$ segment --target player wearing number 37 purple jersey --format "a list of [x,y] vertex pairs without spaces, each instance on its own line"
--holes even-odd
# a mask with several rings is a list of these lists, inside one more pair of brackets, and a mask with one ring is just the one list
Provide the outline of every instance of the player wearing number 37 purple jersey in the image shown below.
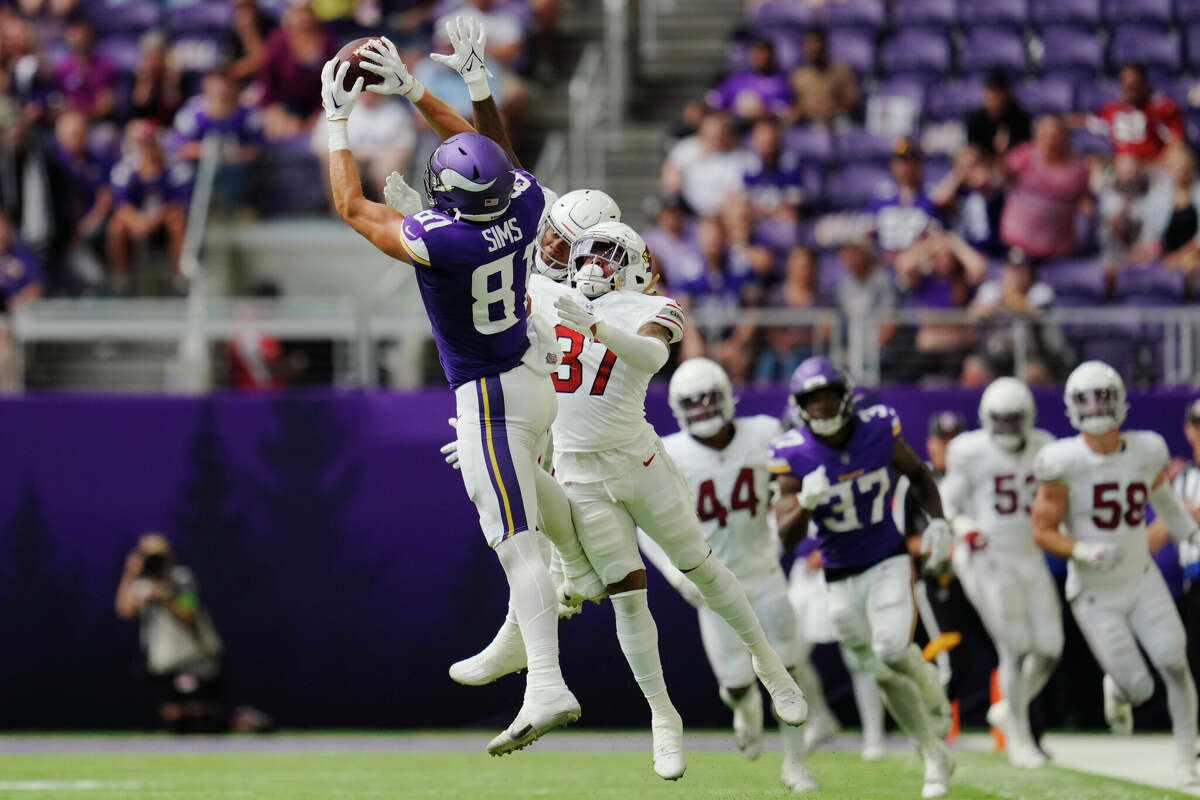
[[547,431],[556,414],[556,398],[548,377],[551,362],[526,320],[525,283],[536,248],[538,228],[546,200],[534,177],[515,167],[509,153],[485,137],[412,78],[393,45],[385,39],[373,40],[362,66],[384,78],[368,90],[408,97],[443,141],[430,158],[424,188],[433,207],[422,211],[419,195],[394,174],[385,189],[388,205],[366,201],[347,141],[346,124],[362,86],[361,78],[348,91],[343,81],[349,65],[333,59],[324,66],[322,96],[329,124],[330,178],[336,209],[345,221],[384,253],[414,266],[444,372],[457,398],[458,451],[465,488],[477,508],[483,533],[504,567],[525,646],[528,672],[524,702],[513,723],[490,743],[487,750],[496,756],[522,748],[549,730],[576,720],[581,715],[578,702],[566,686],[558,665],[557,598],[535,536],[530,533],[538,518],[536,482],[537,456],[545,450]]

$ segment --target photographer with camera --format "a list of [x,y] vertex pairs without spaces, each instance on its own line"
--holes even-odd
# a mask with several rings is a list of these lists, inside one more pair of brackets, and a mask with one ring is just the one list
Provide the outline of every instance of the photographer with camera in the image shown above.
[[222,643],[206,611],[200,602],[195,580],[190,569],[175,564],[169,541],[159,533],[147,533],[141,537],[136,548],[128,555],[115,600],[116,613],[123,619],[140,618],[140,640],[146,656],[146,672],[159,693],[158,715],[171,731],[179,733],[220,731],[229,729],[223,707],[222,669],[221,665]]

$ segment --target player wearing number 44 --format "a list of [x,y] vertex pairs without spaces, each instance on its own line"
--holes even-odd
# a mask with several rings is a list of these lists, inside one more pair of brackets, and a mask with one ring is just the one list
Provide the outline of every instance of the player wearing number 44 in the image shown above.
[[945,562],[952,537],[932,474],[900,436],[900,423],[893,409],[883,405],[855,408],[850,378],[823,358],[810,358],[798,366],[790,381],[791,401],[804,427],[790,431],[774,441],[768,469],[775,473],[780,496],[774,507],[785,550],[794,548],[814,524],[822,556],[830,619],[836,637],[875,678],[887,707],[905,732],[916,739],[925,763],[923,798],[945,796],[953,767],[951,756],[942,741],[951,724],[950,707],[935,666],[925,661],[910,637],[915,620],[911,560],[891,514],[896,473],[907,476],[917,499],[930,518],[922,537],[922,547],[933,565]]
[[[579,718],[580,706],[564,682],[558,663],[557,598],[533,528],[538,518],[537,463],[558,404],[548,380],[550,365],[543,347],[533,346],[523,300],[546,196],[532,175],[517,168],[512,151],[475,132],[470,125],[411,76],[393,45],[384,38],[372,40],[360,66],[382,77],[369,91],[406,96],[443,141],[430,158],[424,185],[432,208],[423,211],[418,195],[395,174],[384,191],[389,205],[370,202],[363,195],[357,168],[348,148],[346,125],[363,85],[361,77],[347,90],[344,80],[350,63],[331,59],[322,72],[322,99],[328,121],[331,190],[339,216],[381,251],[413,266],[446,376],[456,395],[458,451],[465,488],[477,509],[485,539],[498,556],[511,588],[510,599],[521,629],[528,671],[524,701],[512,724],[487,746],[494,756],[524,747],[542,734]],[[554,541],[564,558],[585,559],[572,528],[563,527],[569,540]],[[464,46],[446,58],[452,67],[470,57],[474,46],[464,36]]]
[[1163,437],[1151,431],[1121,431],[1128,408],[1123,381],[1114,369],[1100,361],[1089,361],[1078,366],[1069,376],[1063,394],[1070,422],[1081,434],[1043,446],[1035,461],[1035,474],[1039,484],[1033,508],[1033,539],[1043,550],[1069,560],[1066,597],[1092,651],[1105,673],[1102,685],[1105,717],[1115,734],[1132,732],[1132,707],[1150,699],[1155,683],[1138,649],[1141,645],[1165,682],[1177,759],[1177,779],[1182,786],[1200,783],[1196,770],[1197,695],[1187,657],[1185,631],[1169,590],[1149,554],[1145,516],[1148,502],[1175,539],[1195,541],[1200,530],[1171,490],[1165,471],[1169,455]]

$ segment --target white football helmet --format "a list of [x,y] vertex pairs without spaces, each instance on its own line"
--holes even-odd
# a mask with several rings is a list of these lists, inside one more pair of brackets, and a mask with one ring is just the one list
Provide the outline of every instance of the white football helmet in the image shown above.
[[1068,378],[1064,390],[1064,400],[1071,425],[1082,432],[1098,435],[1120,427],[1125,419],[1128,409],[1125,386],[1121,377],[1111,366],[1101,361],[1092,360],[1083,363],[1074,369]]
[[1033,425],[1036,413],[1033,396],[1028,387],[1021,381],[1012,377],[1001,377],[989,384],[982,396],[979,407],[979,418],[982,426],[996,443],[1005,449],[1015,452],[1022,448]]
[[572,245],[569,266],[570,283],[592,300],[614,290],[623,289],[643,291],[651,286],[650,257],[643,238],[632,227],[620,222],[604,221],[586,230]]
[[715,361],[702,357],[695,357],[681,363],[671,378],[669,385],[669,404],[681,429],[698,438],[712,437],[734,418],[734,401],[730,379],[724,369]]
[[[557,282],[564,282],[568,276],[568,263],[555,256],[553,251],[557,243],[556,238],[564,241],[569,249],[584,231],[604,221],[621,222],[621,212],[615,201],[603,191],[592,189],[581,189],[568,192],[554,202],[546,213],[538,232],[538,257],[534,259],[533,270]],[[546,244],[547,232],[551,234],[551,242]]]

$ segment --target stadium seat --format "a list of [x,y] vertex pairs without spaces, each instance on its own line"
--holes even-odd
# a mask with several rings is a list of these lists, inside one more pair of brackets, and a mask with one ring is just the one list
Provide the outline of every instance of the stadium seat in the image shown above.
[[1070,137],[1073,151],[1078,155],[1112,156],[1112,146],[1111,139],[1105,135],[1084,129],[1071,130]]
[[756,221],[754,231],[754,240],[780,255],[785,255],[791,248],[799,243],[799,231],[794,221],[775,218],[766,218]]
[[133,73],[140,58],[140,47],[139,43],[140,33],[130,32],[130,33],[107,36],[99,40],[96,44],[96,52],[114,64],[119,71],[128,75]]
[[179,69],[185,72],[196,73],[207,72],[215,68],[220,58],[222,33],[218,31],[195,31],[174,39],[171,46],[171,53]]
[[834,141],[840,161],[847,163],[886,163],[891,157],[895,137],[886,135],[875,135],[860,126],[841,132]]
[[[1120,337],[1111,337],[1112,330],[1108,327],[1106,336],[1104,327],[1094,331],[1098,335],[1084,334],[1085,339],[1074,343],[1081,354],[1079,360],[1101,360],[1112,366],[1120,374],[1129,376],[1134,373],[1139,345],[1136,340]],[[1068,338],[1076,338],[1068,333]]]
[[1040,63],[1041,69],[1045,72],[1068,69],[1080,69],[1091,73],[1093,78],[1095,73],[1103,69],[1104,63],[1104,55],[1102,43],[1093,32],[1081,30],[1075,26],[1047,26],[1040,35],[1043,46],[1043,52]]
[[1157,264],[1146,267],[1127,267],[1119,271],[1114,289],[1114,297],[1124,303],[1129,305],[1158,306],[1176,305],[1185,299],[1187,289],[1185,276],[1179,271],[1169,271]]
[[968,112],[981,106],[983,86],[981,79],[939,83],[936,91],[930,93],[925,104],[925,117],[934,120],[960,119]]
[[123,2],[116,0],[89,0],[81,5],[82,14],[94,25],[99,37],[109,33],[128,32],[142,32],[160,24],[161,18],[161,6],[156,0],[130,0]]
[[1151,26],[1129,25],[1113,29],[1110,45],[1110,59],[1114,68],[1127,63],[1140,63],[1149,69],[1158,68],[1169,71],[1177,70],[1181,66],[1180,45],[1178,37],[1171,35],[1159,28]]
[[1174,16],[1172,6],[1172,0],[1104,0],[1102,10],[1102,19],[1108,24],[1133,22],[1138,23],[1150,23],[1166,25],[1171,23]]
[[213,30],[225,30],[232,22],[232,5],[227,2],[215,2],[211,0],[200,0],[196,2],[169,2],[166,13],[166,24],[172,32],[181,33],[199,29]]
[[748,22],[752,29],[764,32],[782,26],[792,26],[800,28],[812,27],[816,22],[816,14],[812,6],[807,3],[798,3],[791,0],[769,0],[751,11]]
[[785,132],[783,144],[786,150],[797,153],[804,162],[827,164],[833,157],[833,138],[826,128],[817,126],[793,126]]
[[1179,22],[1185,22],[1200,21],[1200,0],[1175,0],[1175,11],[1176,17]]
[[829,32],[828,40],[831,57],[834,61],[845,63],[860,74],[869,73],[873,68],[875,45],[873,35],[860,30],[848,29],[837,29]]
[[975,24],[997,26],[1005,26],[1018,29],[1026,24],[1029,17],[1028,0],[960,0],[960,18]]
[[1000,68],[1017,73],[1024,73],[1026,69],[1026,54],[1024,44],[1019,34],[1011,30],[1000,28],[973,28],[967,31],[960,56],[960,65],[964,71],[977,73],[996,68]]
[[907,76],[888,78],[878,82],[873,90],[869,93],[871,96],[900,97],[907,99],[919,110],[923,107],[928,91],[928,83],[917,76]]
[[1061,23],[1077,24],[1095,26],[1099,24],[1101,17],[1100,0],[1030,0],[1030,18],[1038,26]]
[[1100,264],[1089,260],[1062,260],[1045,263],[1038,271],[1038,279],[1050,285],[1055,291],[1057,304],[1067,306],[1093,306],[1104,302],[1107,290],[1105,273]]
[[951,64],[951,54],[949,42],[944,33],[938,29],[920,28],[905,28],[887,41],[882,50],[880,62],[882,70],[888,74],[917,72],[926,75],[939,76],[949,72]]
[[1076,105],[1079,110],[1090,112],[1097,111],[1109,102],[1120,99],[1120,89],[1115,80],[1090,80],[1078,84],[1076,94]]
[[1200,69],[1200,21],[1187,25],[1182,28],[1183,35],[1186,47],[1186,65],[1193,70]]
[[886,18],[885,5],[883,0],[842,0],[823,5],[818,12],[817,22],[829,28],[852,28],[860,30],[876,30],[883,26]]
[[952,163],[948,157],[940,155],[932,155],[926,154],[922,166],[922,183],[927,195],[952,169]]
[[1048,78],[1021,83],[1014,87],[1014,94],[1025,109],[1035,116],[1048,113],[1058,114],[1067,113],[1073,110],[1074,90],[1073,84],[1063,78]]
[[953,27],[958,23],[959,13],[957,0],[895,0],[891,8],[892,22],[896,27],[917,26],[936,26],[945,29]]
[[820,297],[832,300],[836,295],[836,291],[839,284],[848,274],[838,258],[836,249],[822,251],[818,257],[817,291]]
[[825,203],[824,188],[824,174],[828,164],[824,162],[813,162],[802,167],[802,174],[803,188],[806,196],[805,203],[810,210],[823,208]]
[[865,163],[846,165],[827,174],[825,182],[825,195],[829,203],[836,209],[860,211],[870,200],[894,189],[896,184],[887,168],[875,164]]

